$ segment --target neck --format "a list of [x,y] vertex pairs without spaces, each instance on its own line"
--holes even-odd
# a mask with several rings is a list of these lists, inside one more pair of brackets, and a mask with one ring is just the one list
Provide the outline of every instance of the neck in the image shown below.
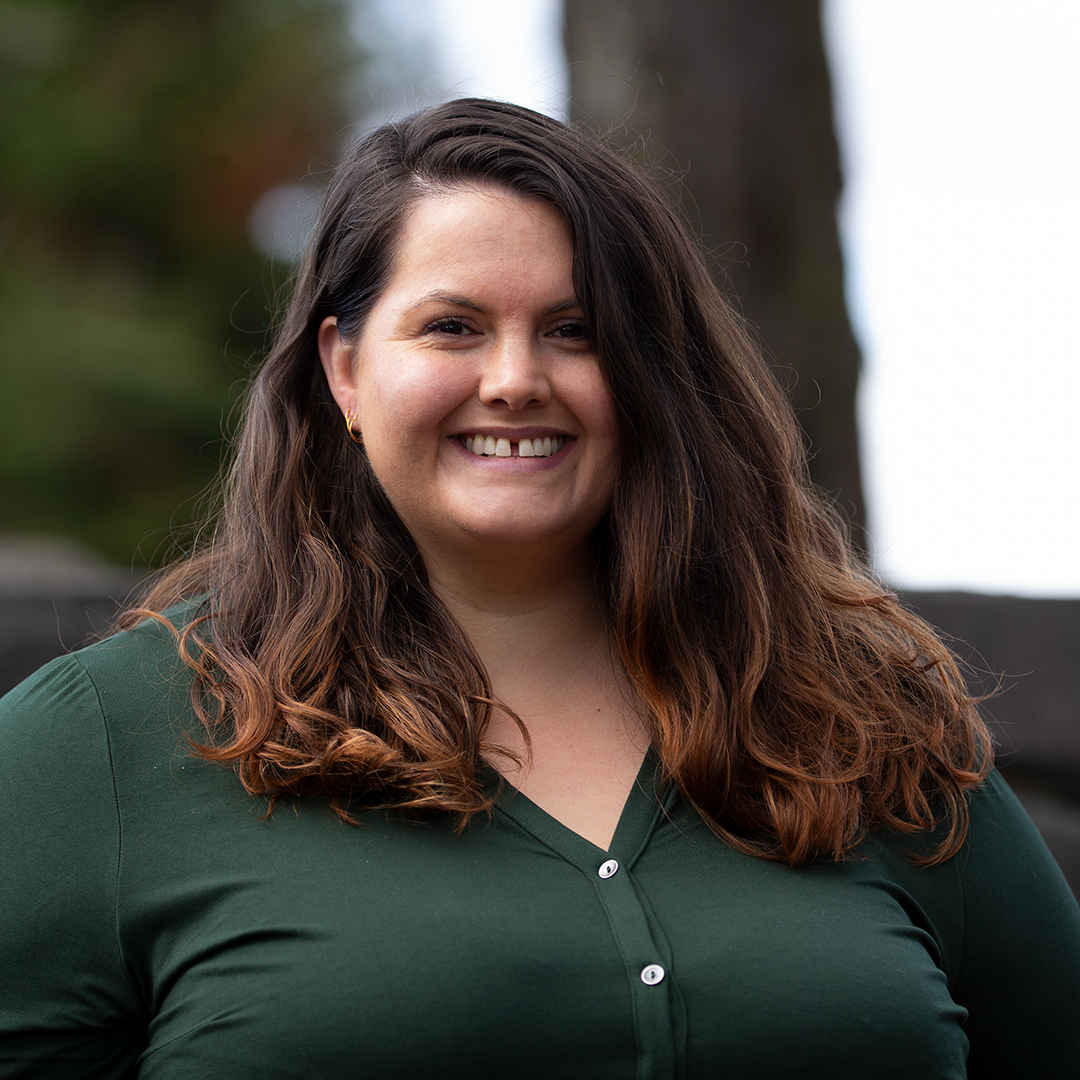
[[501,652],[510,637],[537,637],[551,632],[553,642],[582,634],[607,636],[606,621],[597,596],[595,560],[591,549],[572,559],[545,558],[541,551],[486,551],[465,565],[445,559],[424,559],[432,589],[460,622],[486,663],[489,644]]
[[467,561],[424,557],[431,586],[465,630],[488,671],[496,694],[510,673],[526,668],[537,671],[568,660],[608,653],[608,627],[597,593],[595,560],[591,547],[572,559],[546,557],[542,551],[482,550]]
[[469,560],[454,560],[443,550],[437,558],[424,557],[431,585],[465,630],[487,672],[494,698],[506,708],[494,708],[483,736],[482,753],[519,791],[568,827],[606,850],[650,739],[645,710],[640,707],[613,650],[608,624],[596,587],[597,567],[591,546],[574,559],[543,558],[543,552],[519,547],[502,558],[493,550],[471,551]]

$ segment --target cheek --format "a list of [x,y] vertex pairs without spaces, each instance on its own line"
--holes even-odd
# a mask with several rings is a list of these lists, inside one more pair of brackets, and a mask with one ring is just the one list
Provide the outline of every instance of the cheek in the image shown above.
[[403,362],[373,365],[367,370],[362,370],[358,384],[359,407],[376,429],[393,429],[400,437],[434,433],[441,422],[468,394],[469,390],[461,376],[445,365],[434,365]]
[[596,436],[608,443],[611,449],[617,451],[619,443],[619,424],[614,401],[609,386],[597,370],[590,379],[578,388],[577,397],[579,404],[577,412],[579,418],[587,430],[591,430]]

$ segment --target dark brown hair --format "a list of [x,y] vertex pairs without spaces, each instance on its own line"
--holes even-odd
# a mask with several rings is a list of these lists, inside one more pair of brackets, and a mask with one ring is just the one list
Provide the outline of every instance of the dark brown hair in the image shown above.
[[236,766],[247,789],[273,798],[323,793],[343,817],[354,800],[470,815],[490,805],[482,783],[483,736],[493,701],[484,670],[464,633],[428,585],[422,560],[333,404],[317,352],[316,330],[332,314],[345,337],[354,339],[390,274],[402,221],[411,204],[427,192],[466,185],[494,186],[546,201],[562,212],[573,236],[575,286],[626,437],[612,509],[598,536],[599,573],[621,662],[650,713],[653,743],[664,773],[718,834],[739,850],[800,864],[815,857],[842,858],[869,829],[944,830],[926,862],[953,855],[967,831],[965,792],[991,767],[990,741],[951,655],[932,631],[859,566],[834,515],[811,490],[794,415],[741,321],[712,282],[696,246],[667,204],[626,164],[589,136],[524,108],[484,100],[458,100],[376,129],[348,152],[330,184],[322,217],[274,346],[250,391],[219,524],[206,548],[166,573],[127,625],[185,595],[209,594],[201,615],[184,628],[182,650],[196,672],[195,702],[209,733],[201,754]]

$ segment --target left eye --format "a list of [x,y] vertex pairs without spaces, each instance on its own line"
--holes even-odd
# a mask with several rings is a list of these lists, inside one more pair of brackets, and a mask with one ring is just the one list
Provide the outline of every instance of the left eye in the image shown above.
[[554,336],[565,339],[576,340],[580,340],[587,339],[588,333],[586,326],[582,323],[578,322],[564,323],[553,331]]
[[469,332],[469,328],[462,319],[448,317],[439,319],[429,324],[426,328],[428,332],[432,332],[456,336],[462,336]]

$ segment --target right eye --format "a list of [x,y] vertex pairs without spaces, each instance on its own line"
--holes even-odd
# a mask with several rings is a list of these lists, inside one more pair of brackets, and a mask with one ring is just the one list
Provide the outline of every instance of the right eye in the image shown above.
[[452,317],[442,317],[428,324],[425,328],[426,333],[444,334],[451,336],[463,336],[472,332],[470,328],[463,319]]

